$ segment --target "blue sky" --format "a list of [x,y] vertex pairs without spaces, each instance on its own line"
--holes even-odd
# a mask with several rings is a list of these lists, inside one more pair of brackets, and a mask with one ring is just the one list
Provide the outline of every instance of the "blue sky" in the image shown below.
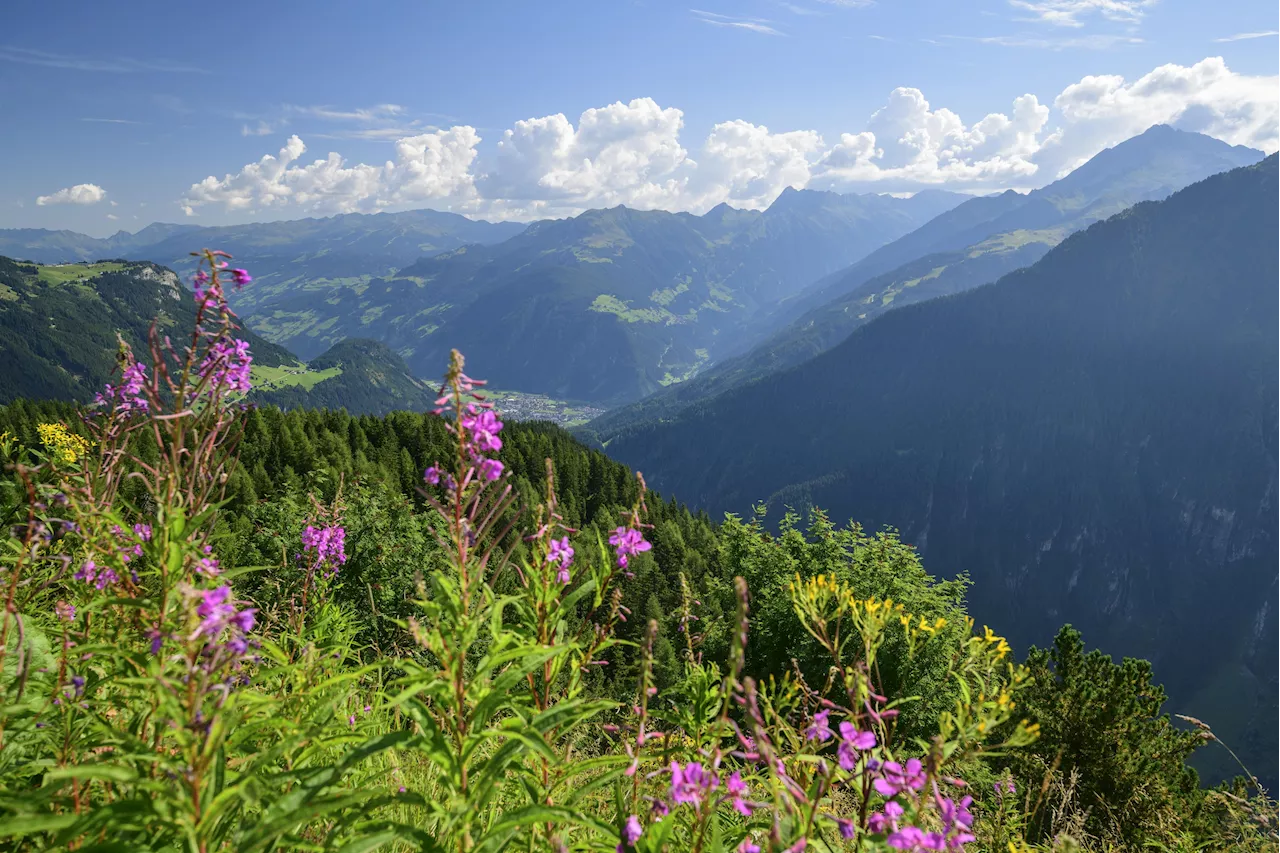
[[548,2],[178,3],[14,2],[8,4],[0,47],[0,107],[9,120],[1,138],[0,227],[68,228],[99,235],[161,221],[221,223],[429,206],[492,218],[555,216],[618,203],[699,212],[723,200],[739,206],[764,206],[787,184],[850,191],[910,192],[930,185],[974,192],[1042,185],[1088,156],[1160,121],[1273,151],[1277,148],[1277,12],[1271,4],[1125,0],[842,0],[737,0]]

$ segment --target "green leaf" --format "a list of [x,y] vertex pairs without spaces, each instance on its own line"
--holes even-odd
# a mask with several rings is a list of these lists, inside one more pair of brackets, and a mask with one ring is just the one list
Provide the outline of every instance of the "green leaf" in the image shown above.
[[61,815],[41,815],[6,818],[0,825],[0,837],[8,837],[19,836],[34,833],[52,831],[64,828],[73,824],[80,818],[74,814],[63,814]]
[[135,779],[137,775],[133,769],[115,765],[99,764],[97,765],[80,765],[50,770],[44,774],[44,785],[65,779],[96,780],[119,782],[126,782]]

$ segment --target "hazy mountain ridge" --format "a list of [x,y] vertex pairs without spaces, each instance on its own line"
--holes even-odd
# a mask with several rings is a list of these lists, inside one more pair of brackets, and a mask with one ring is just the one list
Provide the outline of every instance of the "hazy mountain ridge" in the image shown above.
[[[1262,152],[1158,125],[1143,134],[1104,151],[1062,179],[1024,196],[1010,191],[998,196],[973,199],[947,212],[840,273],[826,278],[779,308],[774,318],[796,317],[749,352],[713,365],[684,385],[665,389],[648,399],[609,412],[589,425],[584,437],[605,442],[638,421],[671,418],[683,408],[771,372],[794,366],[840,343],[851,331],[889,310],[980,286],[1016,269],[1033,264],[1069,234],[1142,201],[1163,198],[1178,189],[1216,173],[1262,160]],[[921,253],[890,269],[883,269],[916,252]]]
[[452,347],[462,349],[501,388],[585,401],[625,401],[689,377],[716,355],[742,346],[753,332],[753,322],[779,299],[920,224],[964,197],[933,192],[913,199],[792,191],[764,212],[717,207],[703,216],[618,208],[589,211],[571,219],[535,222],[516,237],[495,245],[464,247],[421,260],[389,276],[346,286],[326,281],[323,294],[297,289],[258,298],[249,316],[256,329],[305,356],[343,337],[360,336],[381,339],[404,356],[415,375],[436,375]]

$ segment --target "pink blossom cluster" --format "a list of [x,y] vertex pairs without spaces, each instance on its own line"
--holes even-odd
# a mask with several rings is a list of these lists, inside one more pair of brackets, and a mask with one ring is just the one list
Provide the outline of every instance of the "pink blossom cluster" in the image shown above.
[[559,540],[551,540],[548,556],[548,563],[558,566],[557,577],[557,582],[564,584],[569,583],[571,578],[569,569],[574,557],[574,550],[570,544],[569,538],[566,536]]
[[222,390],[244,393],[251,391],[251,366],[252,360],[248,342],[241,340],[218,340],[209,349],[198,371],[200,379],[208,379],[210,394]]
[[619,526],[609,538],[609,543],[615,547],[618,566],[625,569],[628,565],[628,557],[642,553],[651,549],[651,543],[645,540],[639,530],[633,527]]
[[[435,402],[434,414],[442,414],[451,407],[459,409],[455,424],[450,424],[449,429],[461,438],[463,450],[471,466],[469,471],[461,475],[463,488],[474,479],[484,482],[495,482],[501,478],[505,469],[504,463],[485,454],[495,454],[502,449],[503,443],[499,435],[504,425],[492,408],[492,403],[484,402],[482,397],[475,392],[475,388],[484,385],[484,381],[472,379],[459,371],[456,378],[456,385],[459,393],[473,397],[477,402],[469,402],[463,405],[452,397],[449,387],[443,388]],[[424,470],[424,480],[431,485],[443,484],[451,491],[458,487],[458,482],[438,465],[433,465]]]
[[886,802],[882,811],[871,814],[868,819],[868,827],[872,832],[886,834],[886,843],[895,849],[920,853],[924,851],[953,851],[962,850],[964,844],[976,840],[970,830],[974,818],[968,810],[973,798],[966,796],[958,803],[951,799],[938,796],[936,802],[943,826],[942,831],[926,831],[916,826],[900,825],[900,820],[905,811],[902,805],[894,800]]
[[116,412],[148,412],[149,404],[145,394],[146,367],[137,361],[129,360],[122,373],[120,386],[106,384],[102,392],[97,394],[94,399],[94,406],[109,406]]
[[118,581],[119,577],[115,570],[108,566],[100,566],[91,558],[85,560],[81,567],[73,576],[77,580],[91,584],[98,590],[102,590]]
[[[902,818],[906,812],[904,801],[919,809],[922,804],[920,794],[929,782],[923,762],[913,757],[905,762],[876,760],[868,753],[878,745],[873,731],[861,731],[850,721],[840,722],[838,739],[830,724],[830,710],[824,709],[815,713],[804,731],[805,739],[822,743],[837,739],[837,756],[840,769],[853,772],[865,756],[864,772],[870,779],[874,790],[885,799],[882,809],[867,816],[867,828],[872,832],[886,835],[886,844],[896,849],[911,851],[956,851],[975,838],[969,830],[973,820],[969,810],[973,798],[965,797],[959,802],[938,795],[934,797],[936,808],[942,819],[943,830],[930,832],[905,823]],[[856,824],[849,819],[837,817],[837,829],[844,839],[853,839],[856,834]],[[883,717],[892,712],[876,712],[867,705],[873,717]]]
[[[226,301],[221,282],[216,274],[211,276],[209,272],[199,269],[193,277],[193,288],[196,304],[199,309],[220,308]],[[252,281],[252,276],[245,269],[233,269],[229,271],[234,285],[237,291]],[[226,270],[229,265],[225,260],[219,260],[214,263],[215,272]]]
[[467,404],[459,421],[471,460],[476,467],[477,475],[487,481],[495,481],[501,477],[505,466],[497,460],[488,458],[483,454],[499,452],[503,446],[498,434],[504,426],[491,409],[484,408],[485,404]]
[[[735,810],[745,817],[751,816],[757,806],[746,799],[749,793],[749,787],[736,769],[722,781],[717,771],[698,762],[690,762],[682,766],[673,759],[668,769],[669,775],[668,799],[673,806],[689,805],[698,811],[706,804],[716,804],[730,802]],[[626,849],[633,847],[642,835],[643,829],[637,817],[632,815],[628,819],[622,835],[622,843],[617,846],[618,853],[625,853]],[[660,820],[669,814],[671,806],[664,799],[654,799],[650,813],[653,820]],[[717,797],[716,792],[723,787],[725,793]],[[651,733],[648,737],[662,737],[656,733]]]
[[237,602],[232,599],[230,587],[225,584],[214,589],[200,591],[196,613],[201,621],[194,636],[205,638],[210,645],[222,645],[235,656],[243,655],[248,648],[247,635],[254,628],[256,608],[240,609]]
[[314,555],[316,565],[322,569],[326,577],[332,577],[347,560],[345,549],[345,528],[339,525],[319,527],[308,525],[302,535],[303,551]]

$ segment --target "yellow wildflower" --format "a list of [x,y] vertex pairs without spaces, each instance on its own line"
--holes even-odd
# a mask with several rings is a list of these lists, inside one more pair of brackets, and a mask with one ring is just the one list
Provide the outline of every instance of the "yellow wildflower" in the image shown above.
[[73,465],[90,450],[90,444],[86,439],[69,431],[66,426],[60,423],[37,424],[37,431],[43,444],[49,451],[53,460],[60,465]]

